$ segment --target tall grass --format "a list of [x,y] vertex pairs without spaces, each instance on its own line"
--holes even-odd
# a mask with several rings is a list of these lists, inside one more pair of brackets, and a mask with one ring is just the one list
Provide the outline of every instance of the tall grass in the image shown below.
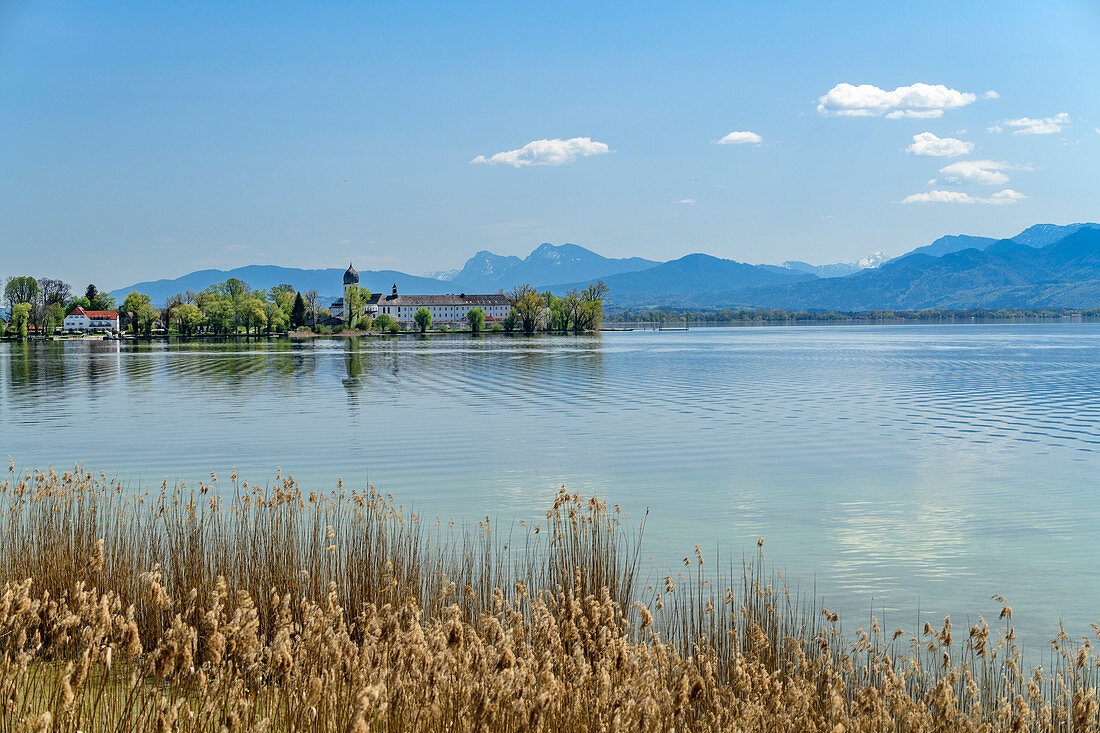
[[373,490],[305,493],[287,476],[264,488],[215,477],[191,490],[181,485],[135,495],[105,476],[84,471],[16,473],[12,465],[0,496],[0,730],[364,731],[369,730],[1097,730],[1097,663],[1089,638],[1073,644],[1063,631],[1052,641],[1052,670],[1024,667],[1007,604],[993,627],[982,620],[968,630],[927,626],[914,636],[881,628],[876,620],[846,636],[836,614],[792,593],[779,576],[768,573],[759,554],[725,573],[706,571],[698,548],[679,572],[647,587],[637,578],[641,525],[629,526],[614,506],[562,492],[541,521],[502,532],[488,519],[469,527],[426,522]]

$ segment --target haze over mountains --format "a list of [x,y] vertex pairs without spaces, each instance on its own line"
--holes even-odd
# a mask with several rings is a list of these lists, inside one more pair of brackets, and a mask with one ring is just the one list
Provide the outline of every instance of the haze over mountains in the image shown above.
[[[1040,223],[1007,240],[971,235],[949,235],[883,263],[879,253],[857,264],[843,263],[816,266],[790,260],[780,265],[753,265],[696,253],[663,263],[639,258],[607,258],[574,244],[540,244],[526,259],[480,251],[470,258],[462,269],[439,277],[422,277],[391,270],[360,271],[361,285],[375,292],[387,292],[395,281],[402,292],[422,294],[496,292],[524,282],[560,293],[602,278],[609,286],[608,307],[774,308],[825,310],[908,310],[930,308],[1022,307],[1082,308],[1100,306],[1100,224],[1081,223],[1062,226]],[[267,265],[254,265],[226,271],[206,269],[177,278],[140,283],[111,292],[120,302],[132,289],[148,294],[157,304],[176,293],[200,290],[234,276],[262,290],[286,282],[301,290],[315,289],[325,298],[338,297],[343,268],[308,270]]]

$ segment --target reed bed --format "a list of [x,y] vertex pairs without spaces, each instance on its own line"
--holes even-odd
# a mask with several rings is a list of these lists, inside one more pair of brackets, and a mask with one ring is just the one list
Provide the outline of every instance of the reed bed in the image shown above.
[[135,494],[107,477],[84,470],[17,472],[11,464],[0,500],[0,730],[59,731],[739,730],[744,731],[1082,731],[1098,729],[1097,659],[1089,637],[1074,642],[1062,631],[1052,641],[1051,670],[1023,664],[1007,602],[996,622],[956,631],[950,621],[909,634],[881,628],[876,619],[848,636],[836,614],[792,593],[781,577],[766,570],[760,553],[728,572],[710,572],[697,548],[678,572],[649,585],[639,580],[638,563],[642,525],[628,525],[616,507],[561,491],[542,520],[501,531],[488,519],[469,527],[425,521],[372,489],[307,494],[286,476],[268,488],[212,478],[192,489],[181,485]]

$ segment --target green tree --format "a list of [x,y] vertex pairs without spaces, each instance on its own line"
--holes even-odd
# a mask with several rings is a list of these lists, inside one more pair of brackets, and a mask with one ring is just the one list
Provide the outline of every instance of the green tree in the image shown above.
[[543,296],[547,305],[548,313],[546,326],[548,330],[555,331],[565,331],[569,329],[570,321],[570,313],[566,300],[555,296],[548,290]]
[[478,333],[483,330],[485,322],[485,312],[480,308],[475,307],[469,310],[466,315],[466,319],[471,329],[474,333]]
[[177,323],[178,332],[182,335],[193,335],[195,331],[202,323],[204,319],[202,311],[195,305],[191,303],[184,303],[179,305],[172,311]]
[[251,297],[243,300],[238,310],[238,314],[245,329],[246,334],[250,334],[254,327],[257,331],[266,324],[267,320],[266,308],[264,302],[260,299],[255,297]]
[[285,295],[293,297],[295,290],[292,285],[283,283],[273,286],[270,289],[271,298],[277,302],[281,296]]
[[608,292],[608,286],[600,279],[586,287],[579,295],[581,304],[578,315],[578,319],[574,326],[578,330],[594,330],[600,327],[603,315],[602,300]]
[[170,330],[171,324],[175,318],[174,310],[186,302],[182,293],[177,293],[166,298],[164,305],[161,311],[166,328]]
[[43,326],[43,332],[47,335],[52,334],[54,326],[60,325],[64,316],[63,309],[66,302],[72,298],[71,286],[61,280],[41,277],[38,281],[39,293],[36,305],[35,322]]
[[20,302],[12,306],[11,311],[11,328],[17,334],[20,339],[26,339],[28,335],[28,325],[30,320],[31,308],[31,304],[24,302]]
[[235,302],[247,296],[252,291],[247,283],[237,278],[230,278],[222,283],[213,287],[217,288],[224,296],[230,300]]
[[201,309],[210,330],[217,334],[227,334],[233,324],[233,316],[234,310],[232,304],[226,299],[209,298],[202,304]]
[[414,321],[422,334],[432,325],[432,316],[430,310],[425,307],[420,307],[414,314]]
[[160,317],[160,311],[149,303],[142,306],[135,315],[137,325],[145,336],[150,336],[154,325]]
[[65,314],[61,303],[55,301],[44,304],[42,311],[42,317],[41,321],[44,328],[44,335],[52,335],[56,327],[60,325],[63,321]]
[[40,290],[38,282],[31,276],[9,277],[5,285],[4,296],[10,308],[14,309],[16,304],[23,303],[30,305],[36,302]]
[[545,326],[547,306],[545,300],[540,294],[532,293],[526,295],[517,303],[516,310],[519,315],[524,332],[530,334]]
[[290,319],[288,314],[277,303],[268,303],[266,306],[266,317],[265,321],[268,334],[272,331],[284,331],[290,326]]
[[380,332],[385,332],[389,330],[391,326],[396,323],[390,315],[384,313],[379,315],[375,320],[374,318],[373,327]]
[[510,332],[515,329],[519,321],[519,317],[516,310],[513,306],[507,315],[502,320],[502,324],[501,324],[505,331]]
[[93,310],[111,310],[115,308],[115,299],[108,294],[98,290],[94,284],[89,284],[86,289],[83,297],[88,302],[83,307]]
[[516,286],[506,295],[520,322],[525,333],[529,334],[540,328],[545,326],[547,317],[547,307],[546,300],[529,284],[524,283]]
[[369,299],[371,294],[370,291],[357,285],[351,285],[346,288],[344,302],[345,319],[348,326],[353,327],[357,324],[363,312],[364,307]]
[[290,313],[290,325],[294,328],[299,328],[305,325],[306,319],[306,302],[300,292],[295,295],[293,304]]
[[151,308],[151,301],[150,297],[144,294],[133,291],[124,298],[122,306],[123,311],[127,314],[131,322],[131,330],[136,333],[141,322],[141,317],[148,314],[148,308]]

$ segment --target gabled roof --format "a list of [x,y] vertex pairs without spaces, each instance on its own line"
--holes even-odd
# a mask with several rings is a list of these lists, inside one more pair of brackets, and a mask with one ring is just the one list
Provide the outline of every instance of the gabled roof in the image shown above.
[[98,319],[117,320],[119,317],[117,312],[112,310],[89,310],[77,305],[68,315],[82,315],[92,319]]

